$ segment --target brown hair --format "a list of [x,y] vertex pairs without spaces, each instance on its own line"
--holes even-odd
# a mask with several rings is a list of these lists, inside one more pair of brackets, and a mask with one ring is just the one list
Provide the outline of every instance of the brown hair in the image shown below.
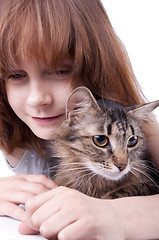
[[14,69],[18,64],[19,59],[24,61],[32,57],[41,60],[50,68],[54,66],[65,57],[71,57],[74,61],[73,74],[82,77],[87,87],[95,94],[100,96],[114,99],[126,105],[138,104],[143,102],[142,96],[135,78],[126,50],[114,31],[103,7],[99,0],[37,0],[0,0],[0,79],[0,137],[2,146],[9,152],[13,151],[17,147],[31,147],[37,150],[41,147],[41,142],[21,120],[14,113],[8,103],[5,91],[5,76],[8,70]]

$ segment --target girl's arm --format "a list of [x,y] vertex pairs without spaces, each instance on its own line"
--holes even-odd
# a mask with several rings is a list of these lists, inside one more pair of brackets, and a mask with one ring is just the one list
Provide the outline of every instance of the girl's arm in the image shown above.
[[[95,239],[108,240],[145,239],[159,239],[159,216],[158,212],[159,206],[159,195],[144,197],[131,197],[112,200],[104,200],[89,197],[77,191],[63,187],[58,187],[54,189],[34,197],[26,203],[27,221],[30,227],[40,232],[45,237],[48,239],[83,240],[90,240]],[[26,222],[21,224],[20,229],[21,234],[29,232]]]
[[118,215],[122,222],[123,222],[125,239],[134,239],[132,240],[139,239],[145,240],[148,239],[159,239],[159,195],[152,195],[154,196],[135,197],[123,198],[114,200],[114,202],[112,202],[112,207],[115,207]]

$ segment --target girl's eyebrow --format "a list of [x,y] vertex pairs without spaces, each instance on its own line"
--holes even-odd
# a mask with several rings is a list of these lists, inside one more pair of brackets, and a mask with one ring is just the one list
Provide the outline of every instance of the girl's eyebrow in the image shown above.
[[65,60],[61,62],[60,61],[58,65],[68,66],[72,66],[74,62],[72,61],[74,60],[69,59]]
[[26,72],[24,70],[20,69],[8,69],[7,72],[8,73],[21,72]]
[[66,64],[60,64],[56,67],[58,68],[62,67],[63,68],[68,68],[72,69],[73,65],[74,64],[68,64],[64,63]]

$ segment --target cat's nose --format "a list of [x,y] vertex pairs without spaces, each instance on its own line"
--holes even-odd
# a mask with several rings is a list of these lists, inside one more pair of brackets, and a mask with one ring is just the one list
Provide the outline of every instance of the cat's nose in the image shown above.
[[117,164],[113,164],[121,171],[122,171],[126,168],[127,164],[123,163],[115,163]]

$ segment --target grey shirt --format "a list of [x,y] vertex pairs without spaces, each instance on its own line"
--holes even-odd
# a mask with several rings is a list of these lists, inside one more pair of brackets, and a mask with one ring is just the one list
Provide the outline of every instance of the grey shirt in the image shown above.
[[[45,175],[49,177],[50,176],[49,171],[49,160],[42,158],[34,151],[32,150],[26,150],[23,155],[17,166],[15,168],[11,167],[6,158],[5,154],[1,151],[0,152],[0,177],[4,177],[4,170],[5,171],[7,172],[7,168],[9,170],[8,173],[11,172],[14,174],[41,174]],[[13,174],[8,174],[8,175],[12,175]],[[7,173],[6,173],[5,175],[7,175]]]

